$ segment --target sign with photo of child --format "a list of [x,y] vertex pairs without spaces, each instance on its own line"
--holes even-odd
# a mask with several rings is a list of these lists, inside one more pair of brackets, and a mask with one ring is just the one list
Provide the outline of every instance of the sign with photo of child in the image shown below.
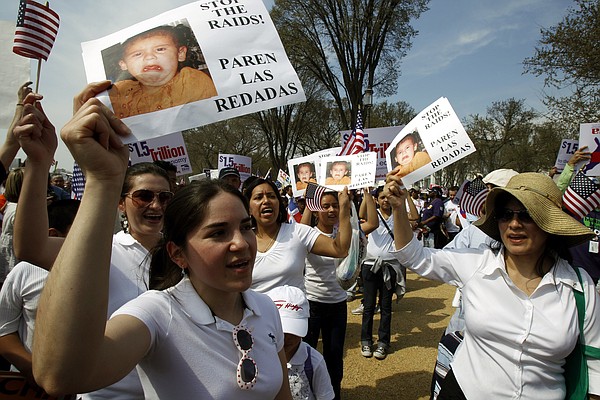
[[301,83],[287,56],[267,10],[262,0],[218,0],[207,2],[195,2],[164,13],[97,40],[82,43],[84,63],[88,82],[110,79],[113,83],[112,88],[98,96],[134,133],[125,140],[133,142],[191,128],[274,107],[305,101],[305,96]]
[[317,183],[318,157],[315,153],[311,155],[288,160],[288,170],[291,182],[292,189],[294,197],[302,197],[304,194],[309,182]]
[[375,185],[377,160],[377,154],[373,152],[364,152],[352,155],[338,156],[325,158],[321,159],[318,182],[319,184],[335,190],[340,191],[346,186],[350,189],[358,189]]
[[[394,138],[398,135],[397,134],[405,125],[399,126],[383,127],[363,129],[363,132],[365,144],[365,151],[369,152],[373,152],[377,154],[377,162],[376,181],[385,180],[387,172],[386,156],[385,152]],[[350,130],[340,131],[340,138],[342,145],[345,143],[352,131]]]
[[394,139],[386,151],[386,159],[388,171],[396,170],[397,175],[401,176],[404,183],[407,187],[420,180],[476,151],[475,147],[446,97],[442,97],[422,111],[405,126]]

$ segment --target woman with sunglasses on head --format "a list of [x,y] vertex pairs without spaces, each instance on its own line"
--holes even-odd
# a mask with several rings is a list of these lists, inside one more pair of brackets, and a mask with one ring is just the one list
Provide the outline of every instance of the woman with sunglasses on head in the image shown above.
[[[169,190],[169,177],[163,169],[151,163],[141,163],[128,168],[122,183],[121,193],[118,209],[123,216],[124,230],[116,233],[113,237],[109,278],[110,288],[108,308],[105,312],[105,319],[128,301],[148,290],[150,257],[148,252],[160,241],[163,222],[163,216],[166,205],[173,195]],[[28,106],[26,115],[21,121],[16,131],[23,149],[28,156],[23,185],[24,196],[21,210],[17,210],[15,229],[15,252],[20,259],[49,270],[64,242],[64,238],[48,237],[48,221],[45,199],[47,173],[52,162],[57,143],[54,127],[50,123],[37,102],[36,107]],[[129,375],[115,385],[82,395],[84,399],[106,398],[119,399],[143,399],[144,395],[140,381],[136,371],[132,370]],[[101,223],[112,226],[115,216],[113,211],[113,215]],[[97,91],[93,83],[85,89],[90,91],[88,95]]]
[[150,290],[123,306],[107,322],[105,316],[109,301],[112,224],[107,224],[120,200],[128,153],[119,136],[128,135],[129,129],[96,99],[90,99],[62,129],[61,136],[86,176],[86,187],[78,214],[56,260],[41,297],[33,349],[33,368],[36,381],[50,393],[84,392],[109,385],[123,377],[137,365],[147,399],[183,399],[204,398],[227,399],[290,399],[283,345],[283,334],[277,309],[267,296],[249,291],[256,249],[256,241],[244,198],[235,190],[218,182],[208,181],[187,186],[180,190],[165,209],[164,236],[152,256],[151,285],[165,290]]
[[257,291],[265,292],[275,287],[287,285],[297,287],[304,290],[305,256],[310,253],[323,256],[340,258],[346,256],[351,242],[350,205],[347,188],[339,193],[339,228],[337,236],[333,238],[322,234],[308,226],[295,223],[287,223],[287,209],[277,188],[272,181],[260,178],[255,180],[247,187],[245,194],[250,204],[250,212],[256,233],[258,250],[256,263],[253,274],[252,288]]
[[[475,223],[483,232],[500,243],[497,248],[464,249],[460,250],[423,248],[413,237],[404,208],[394,207],[395,255],[401,263],[422,276],[456,285],[461,288],[466,329],[463,342],[456,352],[451,368],[442,384],[438,399],[479,399],[483,398],[546,399],[565,399],[566,385],[563,369],[566,358],[578,344],[579,330],[575,291],[585,293],[585,316],[583,331],[586,346],[600,347],[599,299],[589,275],[580,268],[583,286],[570,262],[567,248],[593,237],[591,231],[562,211],[562,193],[549,177],[536,173],[522,173],[513,177],[504,188],[494,188],[486,199],[484,216]],[[402,204],[407,195],[401,180],[391,171],[385,189],[392,204]],[[600,360],[587,358],[590,398],[598,399],[600,394]]]

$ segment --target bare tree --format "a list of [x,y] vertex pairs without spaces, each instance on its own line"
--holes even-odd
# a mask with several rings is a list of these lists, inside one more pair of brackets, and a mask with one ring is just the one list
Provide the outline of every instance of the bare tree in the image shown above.
[[[322,83],[336,105],[342,126],[350,128],[355,120],[358,106],[362,102],[363,88],[370,87],[384,97],[395,93],[397,80],[400,74],[400,62],[411,45],[411,40],[417,33],[411,25],[412,20],[419,17],[422,12],[426,11],[428,0],[277,0],[271,14],[294,65],[304,67]],[[345,113],[349,107],[350,113]]]

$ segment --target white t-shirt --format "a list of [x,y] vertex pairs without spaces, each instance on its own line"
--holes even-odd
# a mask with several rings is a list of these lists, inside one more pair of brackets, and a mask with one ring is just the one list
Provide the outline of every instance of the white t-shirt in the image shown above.
[[312,386],[313,391],[310,390],[311,387],[305,371],[305,363],[308,357],[308,351],[309,345],[302,341],[298,349],[289,361],[287,365],[288,369],[288,378],[293,400],[332,400],[335,396],[324,358],[316,349],[310,348],[310,354],[313,371]]
[[16,214],[17,203],[7,202],[4,212],[4,215],[2,225],[2,232],[0,236],[0,282],[3,282],[5,278],[10,271],[18,262],[14,252],[13,243],[14,221]]
[[[149,279],[149,270],[150,260],[148,251],[129,234],[120,231],[113,235],[111,262],[109,277],[109,301],[107,318],[123,305],[147,291],[147,283]],[[105,388],[81,395],[83,400],[116,399],[128,400],[133,399],[145,399],[139,376],[134,368],[128,375],[118,382]]]
[[[305,284],[307,299],[311,301],[326,303],[339,303],[347,300],[347,296],[346,292],[340,285],[337,279],[335,266],[334,262],[335,258],[316,255],[309,252],[306,257],[306,268],[304,280]],[[314,229],[321,234],[330,237],[334,237],[334,234],[326,234],[315,227]]]
[[312,248],[320,233],[309,226],[301,224],[292,224],[282,223],[275,241],[271,247],[265,252],[257,252],[256,260],[254,265],[251,288],[256,291],[263,293],[279,286],[289,285],[305,290],[304,283],[305,260],[306,256]]
[[[559,259],[545,276],[530,297],[516,287],[506,272],[503,249],[496,253],[489,249],[440,250],[425,248],[414,239],[402,249],[393,253],[402,264],[424,277],[449,283],[461,287],[466,327],[464,340],[456,352],[454,360],[451,365],[457,380],[466,397],[472,399],[492,398],[497,399],[517,398],[522,399],[564,399],[566,394],[563,367],[566,357],[571,353],[579,336],[578,317],[573,290],[584,291],[586,300],[584,330],[586,345],[600,347],[600,300],[592,280],[586,272],[580,269],[584,285],[580,286],[576,273],[565,260]],[[590,393],[600,393],[600,360],[587,358]]]
[[451,233],[455,233],[460,231],[460,227],[455,223],[457,216],[458,216],[459,206],[450,200],[449,200],[444,203],[444,215],[449,214],[448,218],[444,220],[446,231]]
[[380,213],[379,221],[379,225],[377,229],[373,231],[368,235],[367,256],[365,261],[373,261],[379,257],[383,260],[387,260],[394,259],[394,256],[390,252],[393,248],[393,240],[390,231],[393,233],[394,226],[393,215],[390,215],[385,221],[390,230],[388,230],[382,220],[383,215]]
[[27,262],[19,262],[11,271],[8,275],[4,283],[0,292],[0,337],[17,332],[23,345],[28,352],[31,352],[35,320],[40,295],[48,275],[48,271]]
[[252,399],[261,400],[274,398],[279,391],[283,382],[278,352],[283,348],[284,338],[279,314],[273,302],[268,296],[249,290],[243,293],[246,308],[240,325],[246,327],[255,342],[247,355],[255,361],[258,372],[255,386],[247,391],[237,385],[236,370],[242,355],[233,342],[233,324],[213,316],[211,310],[196,292],[187,276],[175,286],[163,291],[149,291],[123,306],[114,315],[130,315],[142,321],[148,328],[151,338],[151,344],[146,355],[137,366],[147,399]]

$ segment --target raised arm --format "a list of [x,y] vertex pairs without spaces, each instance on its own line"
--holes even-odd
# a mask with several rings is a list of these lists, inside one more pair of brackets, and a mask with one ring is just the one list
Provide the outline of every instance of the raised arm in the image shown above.
[[5,174],[14,159],[19,149],[19,144],[14,135],[13,134],[13,130],[22,117],[24,106],[24,101],[28,94],[33,90],[29,87],[33,82],[25,82],[19,89],[17,93],[17,100],[15,112],[11,123],[8,129],[5,141],[0,148],[0,162]]
[[374,199],[369,190],[364,191],[363,201],[361,202],[359,215],[367,220],[360,225],[363,232],[367,235],[377,229],[379,225],[379,219]]
[[338,198],[339,204],[339,224],[338,233],[335,239],[329,237],[324,235],[319,235],[310,252],[317,255],[340,258],[345,257],[348,253],[350,245],[352,233],[352,229],[350,223],[350,203],[347,186],[343,191],[339,192]]
[[406,201],[408,197],[408,193],[402,182],[402,179],[394,174],[394,170],[387,175],[386,184],[384,188],[384,192],[388,199],[392,207],[392,212],[394,219],[394,243],[396,249],[400,249],[407,245],[412,240],[413,236],[406,207]]
[[63,242],[64,238],[48,237],[48,227],[47,204],[46,200],[49,168],[52,163],[57,145],[57,139],[55,129],[46,116],[40,102],[41,96],[31,93],[24,100],[24,111],[22,117],[14,129],[14,134],[23,150],[28,156],[24,174],[23,184],[15,219],[13,244],[15,253],[18,259],[26,261],[46,269],[50,269]]
[[120,137],[129,133],[129,129],[97,99],[90,99],[83,105],[61,131],[61,137],[86,175],[85,193],[75,220],[50,273],[39,303],[33,347],[33,368],[35,379],[49,394],[78,393],[94,390],[112,384],[127,374],[137,363],[149,347],[150,337],[148,330],[141,321],[129,316],[118,316],[106,324],[108,301],[109,276],[113,225],[105,222],[112,221],[119,199],[128,159],[128,148],[122,144]]
[[312,218],[313,214],[311,210],[307,207],[305,207],[300,223],[304,225],[312,226]]

